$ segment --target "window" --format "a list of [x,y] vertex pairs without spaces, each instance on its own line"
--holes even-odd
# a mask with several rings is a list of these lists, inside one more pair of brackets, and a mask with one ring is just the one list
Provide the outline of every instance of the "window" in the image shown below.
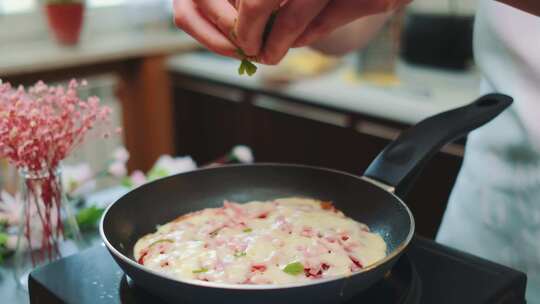
[[[41,0],[0,0],[0,14],[8,14],[28,12],[35,9],[37,3]],[[86,0],[90,7],[98,7],[111,6],[123,4],[129,2],[129,0]]]
[[106,6],[111,6],[123,4],[129,1],[130,0],[88,0],[89,4],[89,6],[93,7]]
[[34,8],[35,4],[35,0],[0,0],[0,14],[5,14],[18,13],[32,10]]

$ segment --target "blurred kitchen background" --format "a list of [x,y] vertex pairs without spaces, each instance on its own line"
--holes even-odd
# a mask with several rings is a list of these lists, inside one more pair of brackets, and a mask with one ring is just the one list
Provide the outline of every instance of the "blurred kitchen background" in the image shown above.
[[[76,42],[59,40],[58,31],[73,29],[74,13],[66,17],[50,8],[51,0],[0,0],[0,78],[13,84],[31,84],[38,80],[49,82],[64,82],[72,78],[86,78],[89,83],[86,94],[97,95],[114,109],[114,123],[123,127],[123,135],[100,143],[88,141],[70,161],[89,160],[95,168],[101,166],[116,146],[125,145],[131,154],[129,169],[148,169],[161,154],[190,155],[200,165],[212,160],[239,144],[251,147],[257,161],[299,163],[329,167],[360,174],[388,142],[409,126],[428,116],[470,102],[478,96],[479,77],[472,55],[472,32],[476,0],[418,0],[404,12],[402,17],[393,19],[369,47],[341,58],[323,56],[308,49],[295,50],[277,67],[262,67],[254,77],[238,76],[238,62],[210,54],[172,24],[171,0],[85,0],[84,19],[80,39]],[[419,235],[434,237],[462,159],[465,138],[444,148],[429,165],[411,194],[409,201],[417,219]],[[3,166],[3,184],[9,182],[9,170]]]

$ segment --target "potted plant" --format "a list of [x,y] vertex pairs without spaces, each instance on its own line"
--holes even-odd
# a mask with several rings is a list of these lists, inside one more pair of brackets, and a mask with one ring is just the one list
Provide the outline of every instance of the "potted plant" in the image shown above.
[[57,41],[61,44],[71,46],[77,44],[79,40],[83,22],[84,14],[84,0],[45,0],[45,10],[47,17],[49,27]]

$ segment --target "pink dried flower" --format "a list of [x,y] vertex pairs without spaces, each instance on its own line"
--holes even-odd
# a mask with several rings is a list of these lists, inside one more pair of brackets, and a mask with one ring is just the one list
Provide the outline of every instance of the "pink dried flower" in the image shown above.
[[0,83],[0,157],[5,158],[19,168],[34,171],[49,170],[58,166],[59,162],[68,156],[70,152],[82,142],[85,136],[97,123],[108,122],[111,111],[109,107],[101,106],[99,98],[93,96],[84,101],[78,97],[78,91],[79,83],[75,80],[71,80],[66,88],[59,86],[48,86],[41,81],[26,90],[21,86],[15,89],[8,83]]

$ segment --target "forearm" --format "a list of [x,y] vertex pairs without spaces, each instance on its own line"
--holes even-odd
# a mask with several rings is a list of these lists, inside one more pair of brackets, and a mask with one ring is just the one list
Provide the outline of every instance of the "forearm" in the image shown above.
[[536,0],[496,0],[498,1],[506,4],[521,10],[537,16],[540,16],[540,1]]
[[311,47],[324,53],[334,55],[343,55],[351,51],[365,47],[384,25],[392,14],[390,13],[383,13],[362,18],[347,25],[337,30],[314,43]]

